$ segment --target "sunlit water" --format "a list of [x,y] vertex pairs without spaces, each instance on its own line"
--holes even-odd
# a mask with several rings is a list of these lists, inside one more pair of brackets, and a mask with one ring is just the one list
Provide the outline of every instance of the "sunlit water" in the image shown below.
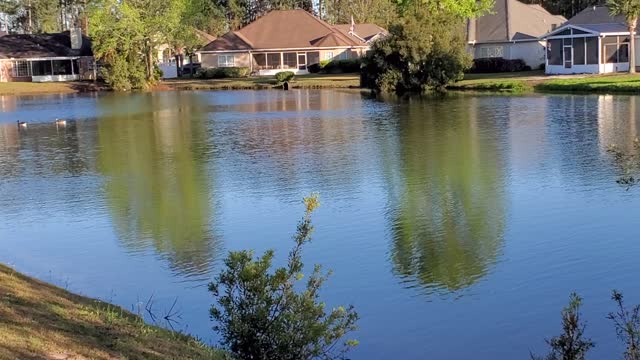
[[[307,264],[320,263],[334,271],[322,294],[330,306],[353,303],[362,317],[354,336],[362,343],[352,354],[354,359],[513,359],[544,351],[544,339],[560,332],[559,313],[573,290],[584,296],[587,332],[597,343],[593,358],[614,358],[623,351],[605,314],[614,309],[608,295],[614,287],[624,292],[629,302],[640,302],[640,223],[638,217],[640,190],[626,191],[614,181],[622,173],[606,150],[611,143],[630,150],[640,127],[640,98],[623,96],[530,96],[526,97],[462,96],[382,102],[352,91],[232,91],[76,96],[0,97],[0,261],[47,281],[136,310],[152,296],[156,314],[164,314],[176,298],[180,314],[173,326],[215,343],[207,310],[213,301],[206,287],[229,249],[276,250],[281,264],[302,211],[301,198],[319,191],[322,205],[315,215],[315,240],[304,250]],[[55,117],[69,119],[65,127],[54,125]],[[16,120],[28,121],[27,129],[17,129]]]

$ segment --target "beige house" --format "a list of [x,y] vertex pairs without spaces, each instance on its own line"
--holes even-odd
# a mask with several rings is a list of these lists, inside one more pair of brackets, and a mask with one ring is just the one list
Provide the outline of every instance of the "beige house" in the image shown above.
[[303,10],[280,10],[271,12],[239,30],[229,32],[197,51],[203,68],[232,67],[248,67],[256,75],[272,75],[280,71],[292,71],[298,74],[308,73],[308,66],[318,63],[322,60],[354,59],[360,57],[369,49],[372,42],[388,33],[385,29],[373,24],[331,25]]

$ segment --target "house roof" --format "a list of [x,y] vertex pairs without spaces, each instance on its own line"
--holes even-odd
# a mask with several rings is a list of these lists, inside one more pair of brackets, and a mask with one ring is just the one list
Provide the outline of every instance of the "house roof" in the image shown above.
[[83,36],[82,46],[78,51],[71,48],[70,32],[66,32],[51,34],[13,34],[5,35],[0,37],[0,59],[23,58],[67,57],[76,56],[92,56],[91,43],[89,38]]
[[[387,34],[387,30],[375,24],[355,24],[353,32],[360,38],[366,41],[369,41],[375,37],[380,34]],[[347,24],[340,24],[336,25],[333,25],[334,28],[346,35],[350,37],[351,26],[353,25]]]
[[[229,32],[205,46],[201,51],[217,51],[242,50],[300,48],[320,47],[355,46],[365,46],[367,42],[359,38],[373,37],[382,31],[387,31],[373,24],[356,24],[356,32],[359,36],[354,36],[342,30],[341,27],[333,26],[303,10],[296,10],[282,10],[272,11],[248,25],[239,30]],[[362,35],[358,32],[361,28]]]
[[616,16],[612,16],[606,6],[592,6],[586,8],[567,21],[567,24],[574,25],[581,25],[604,24],[610,24],[615,23],[624,25],[626,21],[623,15]]
[[524,4],[516,0],[496,0],[492,13],[477,18],[469,20],[467,28],[468,41],[478,43],[535,40],[550,31],[555,27],[565,22],[567,18],[557,15],[553,15],[538,5],[532,5]]
[[595,35],[617,33],[628,33],[628,28],[624,16],[612,16],[606,6],[592,6],[583,10],[567,21],[563,26],[556,29],[545,36],[546,37],[552,36],[558,33],[562,32],[568,28],[575,28],[581,30],[585,30],[594,34]]

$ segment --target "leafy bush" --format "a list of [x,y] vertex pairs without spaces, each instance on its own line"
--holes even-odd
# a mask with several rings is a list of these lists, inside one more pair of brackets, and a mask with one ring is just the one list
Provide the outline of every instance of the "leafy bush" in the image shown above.
[[319,64],[321,69],[322,69],[328,64],[332,62],[332,60],[328,59],[330,60],[321,60]]
[[321,71],[321,67],[320,64],[316,63],[317,64],[311,64],[307,66],[307,69],[309,73],[318,73]]
[[595,346],[594,342],[590,339],[584,337],[585,324],[581,320],[580,306],[582,299],[575,293],[571,293],[569,305],[562,311],[562,321],[563,333],[547,341],[547,343],[551,348],[550,353],[544,357],[538,357],[532,354],[531,358],[535,360],[584,360],[588,351]]
[[275,74],[275,78],[278,84],[282,84],[286,82],[290,82],[294,77],[295,76],[294,72],[290,71],[282,71],[284,72],[279,72]]
[[202,68],[198,69],[195,75],[196,78],[207,79],[235,78],[239,78],[248,77],[250,73],[250,69],[246,67],[226,67],[222,68]]
[[432,11],[422,6],[414,6],[408,9],[403,21],[398,21],[390,27],[388,36],[374,42],[371,51],[363,60],[361,79],[361,86],[371,88],[377,91],[388,92],[393,91],[397,93],[410,92],[422,92],[428,90],[443,90],[450,83],[462,79],[463,73],[471,64],[470,57],[466,51],[464,33],[457,30],[463,26],[463,21],[458,17],[450,14],[445,11]]
[[132,58],[114,57],[109,63],[102,66],[100,71],[103,78],[109,87],[116,91],[128,91],[136,89],[144,89],[149,83],[146,77],[144,63],[137,58]]
[[489,73],[512,72],[517,72],[531,70],[522,59],[515,59],[513,60],[501,58],[482,58],[473,60],[473,65],[469,72],[474,73]]
[[269,250],[261,257],[255,258],[252,251],[232,251],[225,260],[225,268],[208,287],[218,302],[211,307],[211,318],[217,322],[214,329],[220,333],[223,345],[239,359],[289,360],[332,359],[343,358],[346,352],[358,343],[353,340],[346,341],[343,346],[335,346],[347,332],[354,330],[358,316],[352,307],[347,308],[339,307],[327,313],[324,304],[318,300],[319,291],[327,276],[321,273],[320,265],[316,265],[301,291],[297,291],[299,281],[303,279],[302,247],[310,241],[312,231],[311,214],[319,205],[317,195],[305,199],[306,213],[298,225],[293,248],[289,254],[286,266],[270,272],[275,251]]
[[361,59],[350,59],[346,60],[338,60],[330,61],[323,66],[322,69],[324,72],[332,74],[341,73],[355,73],[360,72],[361,63]]

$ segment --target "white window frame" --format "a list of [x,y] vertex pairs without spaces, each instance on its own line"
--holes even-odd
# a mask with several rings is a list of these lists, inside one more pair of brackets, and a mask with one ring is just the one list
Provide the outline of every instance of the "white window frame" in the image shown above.
[[485,46],[480,48],[480,58],[497,58],[504,57],[504,46]]
[[222,55],[218,55],[218,67],[235,67],[235,55],[231,54],[232,55],[220,54]]
[[330,52],[325,52],[324,54],[325,56],[324,55],[324,60],[333,60],[334,56],[334,54],[331,50]]
[[31,66],[31,62],[27,60],[14,60],[12,66],[13,64],[12,71],[12,77],[16,78],[17,77],[28,77],[32,76]]

